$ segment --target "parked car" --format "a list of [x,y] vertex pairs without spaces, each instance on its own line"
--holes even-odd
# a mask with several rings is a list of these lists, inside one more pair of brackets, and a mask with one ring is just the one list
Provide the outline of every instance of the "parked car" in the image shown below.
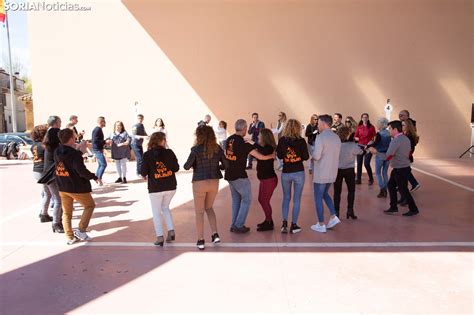
[[28,133],[1,133],[0,136],[0,152],[2,152],[5,145],[6,146],[8,143],[13,142],[17,143],[19,147],[20,153],[19,157],[23,156],[23,160],[25,155],[29,158],[32,158],[32,155],[30,149],[33,142]]

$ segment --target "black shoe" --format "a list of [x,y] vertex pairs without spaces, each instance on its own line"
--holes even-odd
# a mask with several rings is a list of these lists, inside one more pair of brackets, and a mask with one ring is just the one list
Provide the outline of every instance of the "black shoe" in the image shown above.
[[121,183],[122,182],[122,178],[120,177],[114,182],[117,183]]
[[238,233],[238,234],[242,234],[246,233],[250,231],[250,228],[249,228],[244,225],[242,227],[238,228],[239,227],[234,227],[233,230],[231,228],[231,232]]
[[369,187],[370,186],[374,184],[374,180],[372,179],[371,178],[368,182]]
[[354,214],[354,213],[353,209],[348,209],[346,216],[347,219],[351,218],[351,219],[355,220],[359,218]]
[[122,183],[126,184],[127,182],[127,181],[126,177],[123,177],[123,179]]
[[200,250],[204,250],[205,248],[205,241],[203,240],[198,240],[196,244],[197,248]]
[[419,212],[418,210],[414,211],[410,211],[412,210],[409,211],[405,213],[403,213],[403,216],[413,216],[418,214]]
[[212,243],[217,244],[215,243],[220,243],[221,241],[219,236],[218,233],[214,233],[211,237]]
[[161,246],[161,248],[164,244],[164,237],[162,236],[158,236],[156,242],[155,240],[154,245],[159,246]]
[[257,227],[257,231],[270,231],[274,229],[274,225],[273,221],[264,221],[263,224]]
[[397,213],[398,211],[398,209],[388,208],[390,209],[384,210],[384,213],[388,214]]
[[64,229],[62,223],[53,223],[52,226],[53,233],[64,233]]
[[301,227],[299,227],[296,223],[292,223],[291,225],[290,232],[291,234],[295,234],[300,232],[302,231]]
[[52,222],[53,220],[54,219],[50,216],[46,214],[47,215],[44,215],[40,214],[40,222],[43,223],[48,222]]
[[173,230],[169,230],[167,235],[166,242],[176,241],[175,240],[175,231]]
[[361,180],[356,180],[355,184],[356,182],[356,185],[360,185],[361,184]]
[[287,221],[283,220],[285,221],[282,222],[281,233],[288,233],[288,226]]
[[257,224],[257,228],[258,228],[265,225],[267,222],[265,219],[263,222]]
[[382,188],[377,196],[377,198],[384,198],[384,192]]

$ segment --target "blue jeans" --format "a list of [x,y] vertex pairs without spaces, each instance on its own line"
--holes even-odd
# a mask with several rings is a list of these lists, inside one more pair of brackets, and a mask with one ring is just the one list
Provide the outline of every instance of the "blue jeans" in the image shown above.
[[323,198],[329,210],[331,215],[335,215],[336,214],[333,202],[328,192],[331,185],[330,183],[319,184],[317,183],[313,183],[314,195],[316,209],[318,218],[318,222],[323,223],[324,221],[324,215]]
[[94,153],[98,163],[98,167],[96,171],[96,176],[101,180],[104,173],[107,166],[107,164],[105,156],[103,153],[103,151],[99,151],[95,150],[92,152]]
[[143,146],[135,143],[131,143],[133,144],[131,146],[135,156],[136,160],[136,173],[139,174],[141,173],[141,169],[143,156]]
[[375,162],[376,172],[377,182],[380,189],[385,189],[387,186],[388,180],[389,178],[388,173],[389,161],[385,160],[384,160],[377,155],[376,154]]
[[241,178],[233,181],[229,181],[229,185],[231,193],[232,199],[232,227],[240,228],[244,226],[249,210],[251,203],[252,196],[251,195],[251,184],[249,178]]
[[294,185],[293,206],[292,223],[297,223],[300,209],[301,198],[305,180],[305,174],[304,170],[299,172],[289,173],[282,173],[281,178],[283,193],[282,210],[282,214],[283,220],[288,221],[289,210],[289,206],[291,197],[292,184]]

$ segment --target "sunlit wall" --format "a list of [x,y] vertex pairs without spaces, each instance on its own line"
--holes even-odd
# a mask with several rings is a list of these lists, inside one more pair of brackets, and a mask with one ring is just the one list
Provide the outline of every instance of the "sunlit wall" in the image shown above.
[[331,113],[338,112],[358,118],[362,112],[369,112],[373,121],[384,115],[383,108],[386,98],[391,98],[395,110],[391,117],[396,117],[399,110],[407,108],[417,121],[421,140],[416,154],[420,157],[456,157],[469,145],[471,133],[469,122],[473,91],[473,63],[474,15],[473,1],[449,0],[439,1],[413,0],[409,1],[343,0],[285,1],[167,1],[147,0],[135,1],[102,0],[85,2],[92,7],[89,12],[29,12],[29,22],[36,123],[43,122],[49,114],[59,114],[65,118],[73,113],[79,116],[79,129],[91,130],[97,115],[104,115],[109,121],[122,120],[130,127],[134,119],[133,104],[137,100],[148,130],[158,116],[163,118],[169,133],[170,144],[184,160],[193,141],[192,134],[197,122],[206,113],[212,113],[214,127],[219,119],[227,120],[230,129],[237,118],[250,118],[251,112],[258,111],[267,125],[275,124],[278,112],[283,111],[307,124],[312,113]]

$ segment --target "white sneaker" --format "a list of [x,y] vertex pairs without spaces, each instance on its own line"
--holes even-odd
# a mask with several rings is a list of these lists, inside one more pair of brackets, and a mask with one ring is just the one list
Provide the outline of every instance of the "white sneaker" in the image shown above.
[[79,242],[79,239],[76,237],[74,237],[74,238],[67,241],[67,245],[71,245],[77,242]]
[[327,225],[327,228],[330,229],[332,228],[341,222],[339,218],[336,216],[334,216],[334,217],[330,219]]
[[87,233],[86,232],[82,232],[79,230],[75,230],[74,232],[74,236],[83,241],[87,241],[92,239],[87,235]]
[[318,223],[316,224],[311,226],[311,229],[317,232],[324,233],[326,233],[327,232],[326,225],[321,225]]

